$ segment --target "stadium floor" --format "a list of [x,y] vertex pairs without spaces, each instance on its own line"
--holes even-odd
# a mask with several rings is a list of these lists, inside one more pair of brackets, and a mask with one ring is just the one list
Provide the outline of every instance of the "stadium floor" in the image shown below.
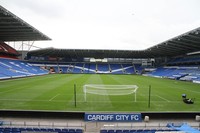
[[[195,84],[190,82],[186,82],[166,79],[162,79],[156,78],[137,75],[117,75],[95,74],[50,74],[52,75],[39,76],[26,78],[22,78],[14,80],[5,80],[1,81],[0,88],[0,102],[1,100],[0,109],[3,110],[38,110],[61,111],[71,112],[76,111],[84,112],[91,111],[110,112],[108,111],[124,112],[128,112],[132,111],[137,112],[196,112],[200,111],[200,104],[199,99],[200,95],[199,84]],[[87,94],[87,100],[85,103],[84,99],[83,86],[86,84],[95,84],[118,85],[136,85],[139,87],[136,94],[137,98],[136,102],[134,101],[135,97],[133,94],[127,95],[119,95],[115,96],[107,95],[103,95]],[[195,98],[195,104],[190,105],[183,103],[181,95],[185,93],[188,97]],[[76,87],[76,101],[75,99],[74,88],[74,84]],[[149,86],[151,86],[151,93],[149,93]]]

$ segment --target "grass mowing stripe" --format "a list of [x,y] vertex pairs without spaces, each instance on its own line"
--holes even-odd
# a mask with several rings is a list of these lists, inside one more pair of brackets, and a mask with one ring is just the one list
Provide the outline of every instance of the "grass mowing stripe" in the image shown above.
[[[0,109],[13,109],[36,110],[46,110],[69,111],[132,111],[196,111],[200,111],[200,104],[199,100],[200,95],[199,84],[192,83],[165,79],[161,79],[136,75],[118,75],[96,74],[51,74],[53,75],[37,76],[38,77],[24,78],[19,80],[15,80],[3,82],[0,83]],[[97,84],[134,85],[132,84],[138,85],[137,98],[137,102],[133,102],[133,97],[128,95],[116,96],[103,96],[92,94],[88,94],[88,101],[84,103],[83,90],[82,86],[85,84]],[[196,98],[195,104],[191,105],[183,104],[181,96],[184,92],[189,97]],[[148,108],[148,88],[150,84],[152,88],[151,108]],[[77,108],[74,107],[74,98],[73,89],[75,83],[77,87]],[[55,95],[60,94],[57,96]],[[50,101],[48,100],[53,99]]]

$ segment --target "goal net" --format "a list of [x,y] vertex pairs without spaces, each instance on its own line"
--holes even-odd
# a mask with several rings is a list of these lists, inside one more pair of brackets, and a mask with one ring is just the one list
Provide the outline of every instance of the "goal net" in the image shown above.
[[88,94],[105,95],[127,95],[134,94],[134,100],[136,103],[136,94],[138,87],[137,85],[110,85],[94,84],[87,84],[83,86],[84,97],[85,103],[87,100],[87,92]]

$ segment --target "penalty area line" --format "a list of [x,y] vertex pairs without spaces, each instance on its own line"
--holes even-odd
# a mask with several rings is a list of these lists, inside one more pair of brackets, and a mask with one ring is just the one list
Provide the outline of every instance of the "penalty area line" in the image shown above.
[[154,95],[168,102],[171,102],[169,100],[158,95]]
[[51,101],[56,98],[56,97],[60,95],[61,94],[58,94],[56,95],[50,99],[48,100]]

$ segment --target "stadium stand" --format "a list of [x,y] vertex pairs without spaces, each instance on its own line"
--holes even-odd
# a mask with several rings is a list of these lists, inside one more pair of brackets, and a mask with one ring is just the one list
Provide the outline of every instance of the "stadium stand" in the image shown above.
[[14,49],[5,43],[4,42],[0,42],[0,55],[2,55],[6,56],[4,55],[11,56],[14,58],[16,58],[14,57],[20,54]]
[[110,66],[112,74],[123,74],[123,69],[121,65],[122,64],[110,64]]
[[83,73],[88,73],[89,72],[89,68],[88,70],[89,67],[89,64],[85,63],[83,65]]
[[167,62],[167,65],[184,64],[188,64],[193,63],[195,64],[200,62],[200,56],[198,55],[194,55],[192,56],[186,56],[174,58]]
[[168,123],[167,127],[171,128],[172,129],[179,131],[182,131],[188,133],[200,133],[200,131],[197,129],[193,128],[186,123],[182,123],[177,125],[178,124],[172,123]]
[[34,66],[26,62],[18,60],[13,59],[1,58],[0,59],[0,78],[3,79],[11,78],[22,77],[37,75],[41,75],[48,74],[48,71],[40,68],[41,67]]
[[144,69],[141,64],[134,64],[135,70],[135,71],[137,74],[141,74],[143,69]]
[[135,72],[133,65],[134,64],[122,64],[124,70],[124,74],[134,74]]
[[29,132],[47,132],[52,133],[50,132],[55,133],[55,132],[58,133],[83,133],[83,130],[81,129],[74,129],[68,128],[70,129],[65,128],[61,129],[62,128],[48,128],[32,127],[0,127],[0,132],[3,133],[14,133]]
[[83,70],[82,72],[83,69],[83,65],[85,64],[81,63],[76,63],[74,66],[73,73],[83,73]]
[[[43,63],[41,64],[33,62],[31,62],[29,63],[35,66],[40,66],[40,67],[44,66],[48,68],[53,67],[56,73],[72,73],[76,74],[85,73],[95,74],[93,73],[104,74],[135,74],[135,71],[134,64],[128,63],[130,64],[120,64],[116,63],[111,64],[107,63],[102,64],[100,63],[66,63],[57,64],[53,63]],[[143,69],[145,68],[140,68],[140,72]],[[139,67],[141,66],[139,65],[138,65]]]
[[[114,128],[110,127],[105,127],[100,130],[100,133],[200,133],[200,131],[198,127],[194,126],[195,125],[197,124],[192,123],[178,122],[174,122],[176,123],[165,123],[167,124],[162,123],[158,124],[161,126],[155,127],[157,126],[153,125],[157,123],[152,124],[152,126],[149,122],[150,125],[146,124],[144,128],[140,127],[143,125],[138,126],[130,127],[132,128],[124,127],[118,127],[118,126]],[[128,125],[123,125],[126,126]],[[192,124],[193,126],[191,126]]]
[[97,64],[97,67],[98,73],[109,73],[109,65],[107,64]]
[[200,79],[200,69],[197,67],[190,67],[174,66],[171,66],[167,67],[160,67],[151,72],[150,72],[146,75],[150,76],[162,78],[167,78],[186,81],[191,81],[197,83],[199,83]]
[[[65,65],[67,66],[63,65],[59,67],[59,70],[56,71],[61,71],[63,73],[68,73],[69,71],[69,65]],[[56,69],[57,68],[58,69],[58,67],[53,67]]]
[[92,63],[90,64],[88,64],[88,68],[86,69],[88,69],[88,73],[94,73],[98,72],[97,67],[97,65]]
[[179,133],[177,131],[179,130],[171,129],[134,129],[128,130],[126,129],[122,130],[124,129],[120,130],[113,130],[109,129],[111,130],[104,130],[106,129],[102,130],[101,129],[100,133],[154,133],[161,132],[165,133],[166,132],[170,132],[171,133],[176,131],[176,133]]

